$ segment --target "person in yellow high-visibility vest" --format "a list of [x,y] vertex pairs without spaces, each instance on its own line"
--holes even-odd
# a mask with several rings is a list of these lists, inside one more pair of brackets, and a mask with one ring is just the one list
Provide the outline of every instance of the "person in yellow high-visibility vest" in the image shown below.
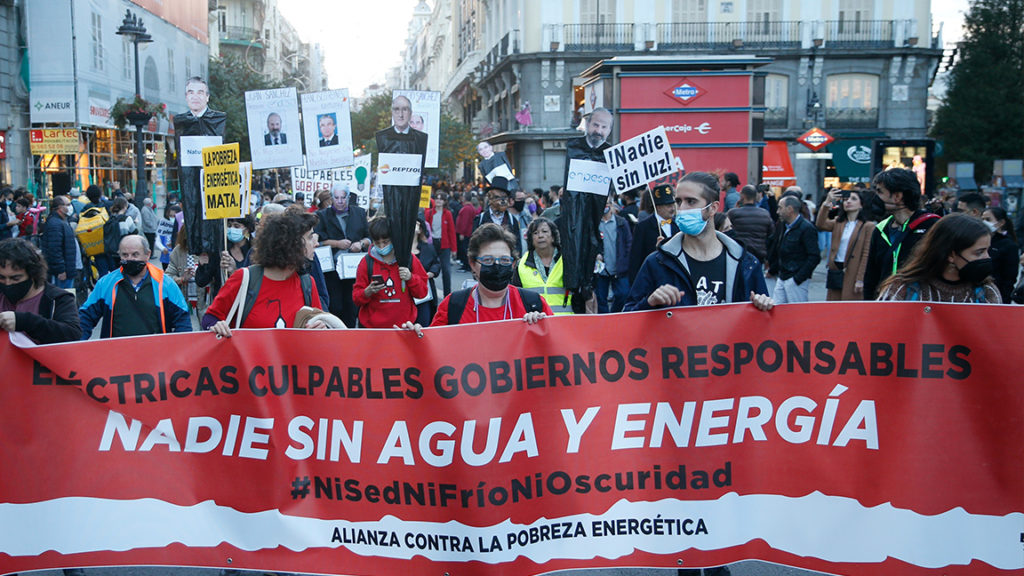
[[520,259],[512,279],[512,285],[533,291],[541,295],[557,315],[573,314],[571,303],[571,292],[565,289],[563,279],[563,264],[559,252],[560,242],[558,229],[550,219],[540,217],[533,220],[527,230],[527,252]]

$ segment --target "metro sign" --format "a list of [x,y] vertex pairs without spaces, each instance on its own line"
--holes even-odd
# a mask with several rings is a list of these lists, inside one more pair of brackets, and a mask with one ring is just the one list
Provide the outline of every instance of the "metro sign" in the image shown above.
[[680,82],[665,92],[665,94],[680,102],[686,106],[694,100],[707,93],[707,91],[687,78],[683,78]]
[[816,127],[814,127],[796,139],[797,141],[813,151],[817,151],[834,141],[833,137],[824,131]]
[[6,159],[6,131],[0,131],[0,159]]

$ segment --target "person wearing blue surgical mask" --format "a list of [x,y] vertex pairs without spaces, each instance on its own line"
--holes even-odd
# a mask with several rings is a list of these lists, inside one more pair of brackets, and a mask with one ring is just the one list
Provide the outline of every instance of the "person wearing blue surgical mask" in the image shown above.
[[221,252],[219,260],[215,261],[209,259],[204,255],[200,255],[199,264],[195,276],[197,286],[201,288],[208,285],[212,286],[213,297],[218,293],[221,285],[222,272],[224,278],[230,277],[237,269],[250,266],[251,240],[255,226],[252,216],[246,216],[241,218],[226,220],[226,249]]
[[706,305],[726,303],[751,302],[760,310],[768,310],[775,304],[769,296],[760,261],[732,238],[715,230],[714,217],[721,209],[719,181],[715,176],[705,172],[692,172],[683,177],[675,189],[676,212],[674,222],[680,231],[657,247],[643,262],[626,300],[624,311],[641,310],[678,306]]

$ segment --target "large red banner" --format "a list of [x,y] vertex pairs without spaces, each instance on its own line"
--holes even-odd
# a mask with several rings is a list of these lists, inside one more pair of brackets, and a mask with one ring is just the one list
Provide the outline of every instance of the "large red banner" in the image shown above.
[[709,144],[738,143],[745,144],[751,140],[750,114],[746,112],[674,112],[670,113],[624,113],[619,116],[621,138],[625,140],[646,132],[658,126],[664,125],[670,144]]
[[344,574],[429,573],[523,575],[576,567],[703,567],[755,559],[841,574],[1019,574],[1024,568],[1024,401],[1016,337],[1024,308],[908,303],[826,303],[779,306],[766,314],[742,305],[546,319],[531,327],[521,321],[427,329],[423,338],[400,331],[238,331],[232,339],[217,340],[210,332],[32,347],[0,341],[0,403],[6,410],[0,426],[0,573],[66,566],[182,565]]

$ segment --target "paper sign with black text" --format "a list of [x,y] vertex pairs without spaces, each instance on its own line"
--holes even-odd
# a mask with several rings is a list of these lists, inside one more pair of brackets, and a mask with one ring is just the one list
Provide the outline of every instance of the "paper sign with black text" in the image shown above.
[[311,170],[323,170],[353,165],[353,152],[350,115],[350,102],[347,88],[301,95],[303,122],[303,130],[306,153],[306,167]]
[[240,169],[238,142],[203,149],[202,191],[203,203],[203,219],[208,220],[240,217],[242,213],[241,200],[243,185]]
[[681,161],[673,154],[664,127],[659,126],[651,130],[605,150],[604,154],[616,192],[621,193],[674,173],[682,169]]
[[247,124],[253,168],[257,170],[302,165],[303,159],[296,88],[286,88],[245,92]]

